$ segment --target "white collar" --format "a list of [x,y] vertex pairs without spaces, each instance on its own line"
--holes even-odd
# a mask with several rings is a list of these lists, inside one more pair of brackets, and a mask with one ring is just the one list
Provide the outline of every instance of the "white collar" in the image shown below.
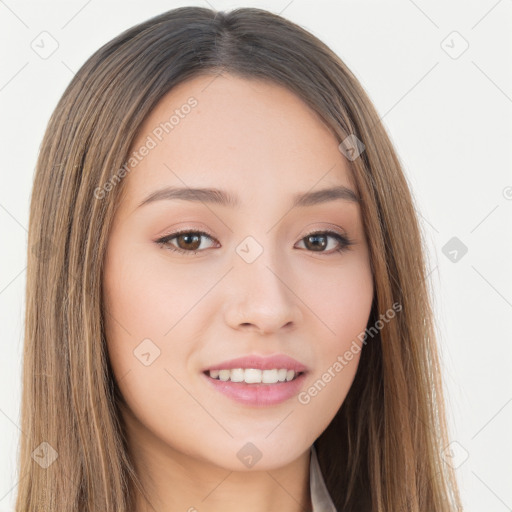
[[337,512],[326,486],[318,461],[316,450],[313,443],[311,447],[310,462],[310,490],[312,506],[312,512]]

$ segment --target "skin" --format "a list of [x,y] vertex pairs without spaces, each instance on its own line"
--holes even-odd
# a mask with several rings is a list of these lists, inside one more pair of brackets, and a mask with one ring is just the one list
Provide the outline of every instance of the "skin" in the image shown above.
[[[350,170],[333,134],[313,111],[289,90],[271,83],[225,75],[199,77],[180,84],[164,96],[145,121],[132,148],[140,148],[158,124],[165,121],[193,95],[199,103],[124,178],[125,193],[116,212],[107,248],[103,284],[108,352],[116,380],[125,401],[121,409],[132,455],[153,506],[138,495],[137,511],[232,511],[261,512],[271,510],[294,512],[311,508],[309,485],[310,447],[335,416],[351,385],[360,359],[360,352],[305,405],[296,396],[280,404],[257,408],[236,402],[211,387],[202,374],[203,369],[222,361],[250,354],[269,355],[284,353],[305,364],[309,370],[302,390],[306,390],[327,371],[367,326],[373,294],[373,280],[359,203],[340,199],[303,208],[291,207],[292,195],[339,185],[356,190]],[[152,192],[166,186],[219,188],[239,196],[240,208],[182,200],[161,200],[137,207]],[[166,246],[200,248],[197,254],[178,254],[154,241],[181,228],[211,232],[195,244],[178,236]],[[319,241],[329,244],[323,249],[308,241],[309,232],[335,230],[354,241],[344,252],[336,252],[340,242],[330,236]],[[249,265],[235,250],[247,236],[252,236],[264,251]],[[145,338],[159,348],[160,356],[146,367],[133,353]],[[263,455],[250,469],[241,463],[236,453],[250,441]]]

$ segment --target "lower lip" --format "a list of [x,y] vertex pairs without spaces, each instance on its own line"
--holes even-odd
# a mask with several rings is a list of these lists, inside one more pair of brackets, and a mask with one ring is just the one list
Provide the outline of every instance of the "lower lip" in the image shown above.
[[290,381],[279,382],[274,384],[260,383],[262,384],[248,384],[244,382],[240,382],[222,381],[218,379],[214,379],[204,373],[202,374],[214,388],[236,402],[251,406],[269,406],[281,403],[297,395],[305,380],[305,373]]

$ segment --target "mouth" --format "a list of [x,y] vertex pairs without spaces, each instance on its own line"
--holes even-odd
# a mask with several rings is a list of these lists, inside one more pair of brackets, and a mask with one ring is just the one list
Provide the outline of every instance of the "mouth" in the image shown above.
[[292,399],[298,394],[305,384],[307,370],[302,371],[284,368],[277,369],[233,368],[231,369],[215,369],[203,371],[205,382],[214,390],[224,395],[231,400],[247,407],[265,407],[276,406]]
[[305,373],[304,371],[296,371],[292,369],[283,368],[279,368],[263,370],[254,368],[234,368],[232,369],[225,369],[207,370],[202,372],[208,377],[214,380],[225,382],[248,384],[265,384],[274,385],[295,380]]

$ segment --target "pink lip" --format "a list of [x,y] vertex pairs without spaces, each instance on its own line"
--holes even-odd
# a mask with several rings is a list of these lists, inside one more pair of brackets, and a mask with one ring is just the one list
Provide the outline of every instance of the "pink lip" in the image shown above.
[[239,382],[223,381],[211,378],[207,373],[203,373],[203,376],[213,388],[235,401],[249,406],[262,407],[274,405],[281,403],[297,395],[303,385],[306,373],[302,373],[297,377],[290,381],[280,382],[273,384],[262,383],[260,384],[248,384],[244,382]]
[[[249,406],[268,406],[281,403],[297,395],[304,382],[308,368],[297,360],[283,354],[264,357],[255,354],[222,362],[203,370],[204,377],[213,388],[235,401]],[[251,368],[263,370],[280,369],[294,370],[297,375],[293,380],[273,384],[261,383],[252,383],[224,381],[211,378],[208,373],[209,370],[233,369],[236,368]]]
[[251,368],[263,370],[276,369],[281,369],[285,368],[289,370],[294,370],[296,373],[309,371],[307,367],[296,360],[283,354],[276,354],[278,355],[264,357],[256,355],[250,355],[226,361],[220,363],[204,369],[203,372],[206,372],[210,370],[220,370],[224,369],[245,368],[243,369]]

